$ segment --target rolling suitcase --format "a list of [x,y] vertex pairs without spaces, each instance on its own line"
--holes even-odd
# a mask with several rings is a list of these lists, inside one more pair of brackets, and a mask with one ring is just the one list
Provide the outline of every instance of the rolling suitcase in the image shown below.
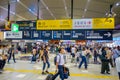
[[52,79],[54,75],[52,74],[48,74],[48,75],[45,80],[52,80]]

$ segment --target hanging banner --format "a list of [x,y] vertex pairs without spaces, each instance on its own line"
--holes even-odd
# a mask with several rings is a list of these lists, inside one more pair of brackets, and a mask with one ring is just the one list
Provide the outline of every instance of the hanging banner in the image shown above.
[[65,30],[72,29],[72,20],[38,20],[37,23],[37,30]]
[[73,19],[73,29],[92,29],[92,19]]
[[93,18],[93,29],[114,29],[115,27],[114,22],[115,24],[114,19],[115,18]]

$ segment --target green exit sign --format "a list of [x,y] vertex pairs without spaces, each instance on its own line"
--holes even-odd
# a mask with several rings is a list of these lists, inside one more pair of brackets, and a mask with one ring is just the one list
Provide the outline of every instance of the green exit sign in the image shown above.
[[14,23],[12,25],[12,30],[11,28],[12,32],[19,32],[19,25]]

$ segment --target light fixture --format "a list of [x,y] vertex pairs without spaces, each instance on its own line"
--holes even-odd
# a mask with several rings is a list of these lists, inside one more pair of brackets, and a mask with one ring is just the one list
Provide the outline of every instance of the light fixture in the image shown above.
[[65,5],[65,10],[67,10],[67,7]]
[[17,0],[18,3],[20,0]]
[[116,2],[116,6],[119,6],[120,5],[119,1],[117,4]]
[[84,9],[85,13],[87,10],[88,9]]
[[48,9],[50,8],[46,7],[47,10],[50,10]]

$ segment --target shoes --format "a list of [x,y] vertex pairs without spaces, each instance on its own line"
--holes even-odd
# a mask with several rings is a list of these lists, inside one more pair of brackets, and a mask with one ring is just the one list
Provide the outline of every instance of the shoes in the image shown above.
[[47,70],[46,73],[49,73]]
[[111,74],[108,72],[106,72],[106,74]]
[[106,74],[103,72],[101,72],[101,74]]
[[42,71],[42,75],[45,75],[47,73],[43,72]]

